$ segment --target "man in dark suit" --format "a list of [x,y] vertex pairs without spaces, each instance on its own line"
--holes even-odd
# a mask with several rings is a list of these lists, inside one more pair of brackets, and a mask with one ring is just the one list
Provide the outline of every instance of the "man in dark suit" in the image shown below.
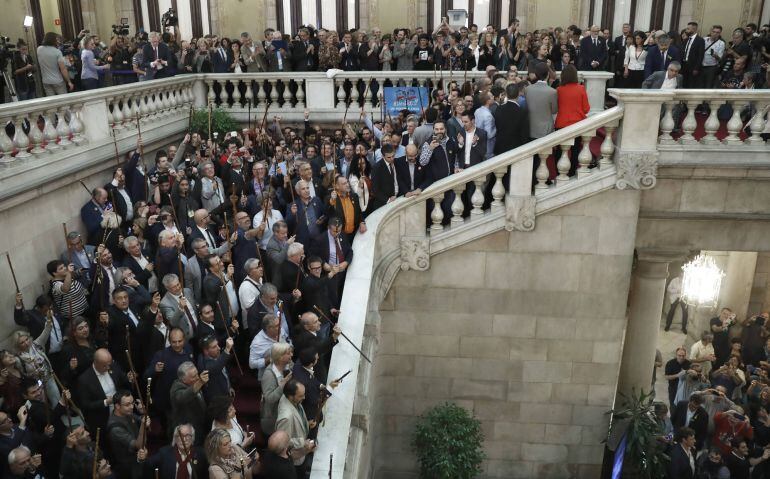
[[[147,459],[145,468],[147,472],[144,477],[149,477],[151,471],[159,470],[159,477],[168,478],[184,477],[195,478],[205,478],[208,474],[208,464],[204,453],[200,447],[194,446],[196,433],[201,436],[204,431],[193,431],[191,424],[179,424],[173,431],[171,445],[160,448],[157,453]],[[186,466],[187,474],[183,476],[183,471]]]
[[[27,327],[33,339],[38,337],[42,334],[50,312],[50,316],[54,321],[52,330],[45,345],[46,354],[50,355],[60,351],[64,334],[66,331],[63,319],[54,314],[52,301],[49,295],[42,295],[37,297],[34,308],[30,310],[24,310],[23,299],[22,293],[16,293],[16,302],[14,310],[14,321],[17,325]],[[55,352],[51,347],[53,344]]]
[[695,88],[698,81],[698,77],[701,73],[703,59],[705,52],[705,39],[698,35],[698,22],[688,22],[686,30],[688,35],[688,39],[684,47],[684,51],[682,59],[682,73],[684,81],[684,88]]
[[661,35],[657,40],[657,45],[652,46],[647,50],[647,54],[645,62],[644,75],[646,79],[653,73],[659,71],[665,71],[671,62],[680,60],[680,52],[675,46],[671,45],[671,39],[666,35]]
[[177,426],[183,424],[191,424],[200,434],[196,435],[195,444],[202,444],[205,434],[209,430],[206,426],[206,403],[202,395],[201,390],[209,380],[209,372],[203,371],[199,374],[193,362],[187,361],[180,365],[177,372],[177,378],[172,385],[170,393],[171,412],[169,430],[169,436]]
[[688,401],[683,400],[676,404],[671,415],[671,422],[675,429],[687,427],[693,430],[695,437],[695,447],[697,451],[703,448],[708,432],[708,427],[709,419],[708,414],[703,407],[703,399],[701,395],[696,393],[692,395]]
[[413,193],[424,180],[426,169],[418,162],[419,152],[415,145],[411,144],[406,146],[406,153],[405,157],[395,159],[396,172],[398,177],[399,185],[399,190],[403,192],[405,197],[411,197]]
[[396,197],[401,195],[399,188],[395,167],[394,160],[395,151],[393,145],[386,144],[381,147],[382,160],[375,164],[372,173],[372,182],[373,198],[371,201],[371,212],[394,200]]
[[226,368],[229,363],[234,342],[232,337],[226,339],[224,351],[221,350],[216,336],[209,336],[200,340],[200,349],[202,353],[198,359],[198,368],[201,372],[206,371],[209,375],[209,380],[203,389],[204,399],[209,403],[214,397],[221,396],[231,396],[234,394]]
[[360,61],[358,53],[358,50],[352,41],[352,34],[346,31],[343,36],[342,41],[339,45],[339,49],[341,58],[340,64],[340,68],[346,71],[355,71],[360,70]]
[[129,336],[132,344],[132,348],[131,353],[133,361],[137,362],[143,357],[142,352],[143,344],[137,340],[137,329],[139,325],[140,317],[140,312],[130,305],[128,291],[122,287],[117,287],[112,294],[112,298],[113,304],[108,308],[109,322],[108,330],[109,338],[109,350],[123,370],[128,371],[129,367],[128,359],[125,352],[128,348],[127,335]]
[[233,316],[238,311],[231,311],[230,300],[230,295],[237,298],[232,279],[234,275],[234,266],[231,264],[226,268],[220,257],[212,254],[207,257],[209,273],[204,278],[202,284],[202,298],[203,302],[213,305],[216,318],[214,323],[229,324]]
[[[427,170],[423,181],[417,190],[422,191],[435,182],[451,175],[454,171],[454,163],[458,147],[453,139],[446,137],[446,127],[444,121],[439,119],[433,125],[433,136],[423,144],[419,161]],[[449,190],[444,195],[441,205],[444,216],[443,222],[448,223],[452,216],[451,205],[454,200],[454,191]],[[428,211],[432,211],[433,207],[432,200],[428,201]]]
[[323,269],[325,273],[334,272],[333,276],[330,280],[329,288],[330,300],[333,305],[339,305],[344,285],[346,272],[353,258],[353,253],[351,245],[345,237],[341,234],[342,226],[341,221],[337,218],[332,218],[329,222],[327,230],[313,239],[310,248],[311,252],[323,261]]
[[233,62],[233,51],[219,44],[211,55],[212,68],[214,73],[227,73]]
[[474,117],[470,112],[466,111],[461,115],[461,119],[463,126],[463,131],[459,132],[456,139],[458,147],[456,155],[455,166],[455,170],[461,170],[478,164],[486,159],[487,151],[487,135],[484,130],[476,127]]
[[318,40],[311,37],[307,28],[300,28],[298,32],[299,39],[293,42],[291,46],[291,58],[293,66],[293,71],[316,71],[318,68]]
[[580,43],[579,70],[594,71],[601,71],[605,69],[608,56],[607,44],[605,39],[599,36],[600,27],[593,25],[590,30],[590,35],[583,38]]
[[324,206],[321,199],[316,196],[311,198],[310,192],[309,183],[303,179],[298,181],[295,188],[297,192],[297,196],[294,202],[289,206],[286,221],[290,231],[293,231],[297,242],[304,244],[309,244],[311,239],[322,231],[326,219],[324,215]]
[[105,431],[110,412],[110,406],[113,401],[113,395],[119,390],[130,388],[129,380],[118,365],[114,363],[111,353],[105,349],[98,349],[94,354],[93,366],[85,370],[78,379],[76,392],[77,396],[77,402],[83,413],[88,429],[95,434],[98,427]]
[[314,369],[316,378],[324,384],[327,379],[327,365],[333,348],[338,342],[338,338],[340,334],[340,329],[336,325],[328,330],[324,330],[328,327],[331,326],[328,321],[322,324],[318,316],[313,312],[306,312],[301,316],[299,328],[294,338],[294,346],[296,350],[301,351],[310,348],[319,355],[319,360]]
[[125,177],[125,184],[131,198],[132,202],[145,201],[147,200],[148,192],[149,188],[147,182],[146,175],[139,170],[138,165],[141,157],[138,151],[134,151],[123,165],[123,170]]
[[287,44],[287,42],[283,40],[281,32],[272,32],[272,40],[266,45],[265,50],[266,59],[268,66],[268,71],[273,72],[287,72],[291,71],[291,50]]
[[80,213],[81,218],[86,227],[88,244],[95,246],[101,242],[103,234],[102,223],[106,212],[112,209],[107,207],[108,195],[107,191],[103,188],[95,188],[92,192],[91,200],[82,207]]
[[142,70],[144,70],[148,79],[158,79],[170,76],[168,66],[171,58],[171,54],[167,45],[161,42],[160,35],[156,32],[149,33],[149,42],[145,44],[142,50],[143,58]]
[[518,95],[518,88],[516,84],[510,83],[506,88],[507,101],[496,110],[494,115],[497,134],[494,151],[495,155],[501,154],[523,145],[529,141],[529,133],[528,114],[525,108],[521,107],[517,101]]
[[122,167],[114,168],[112,181],[104,186],[114,210],[120,217],[123,220],[121,226],[124,229],[131,225],[133,218],[133,203],[128,192],[125,187],[125,176]]
[[612,63],[613,71],[616,75],[623,75],[623,67],[626,49],[626,38],[633,35],[630,23],[624,23],[622,27],[622,33],[613,39],[613,40],[609,45],[614,54]]
[[329,205],[327,209],[327,217],[332,218],[332,217],[339,218],[342,224],[342,232],[350,243],[357,232],[366,233],[366,226],[361,211],[358,194],[351,191],[350,185],[348,180],[345,176],[339,175],[335,180],[334,189],[330,195]]
[[[136,237],[130,236],[124,241],[126,253],[123,258],[122,265],[129,268],[134,274],[134,278],[145,288],[149,288],[149,282],[150,278],[154,278],[154,265],[151,260],[149,252],[142,249],[140,242]],[[157,282],[154,284],[157,286]]]
[[83,285],[91,285],[90,269],[96,257],[96,247],[92,245],[86,245],[78,231],[70,231],[67,236],[68,249],[62,252],[59,259],[66,264],[72,263],[75,268],[75,278],[81,281]]
[[694,467],[694,454],[695,434],[693,430],[687,427],[678,429],[674,437],[675,442],[672,446],[670,456],[671,460],[668,466],[667,475],[668,479],[693,479],[695,474]]

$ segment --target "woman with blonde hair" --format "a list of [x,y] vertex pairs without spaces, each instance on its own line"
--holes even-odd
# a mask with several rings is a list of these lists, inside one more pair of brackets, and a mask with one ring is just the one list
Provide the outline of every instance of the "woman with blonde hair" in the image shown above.
[[14,332],[12,336],[12,342],[16,349],[17,355],[21,362],[21,370],[24,377],[28,377],[39,380],[43,383],[49,404],[53,407],[60,401],[60,392],[53,378],[53,369],[45,353],[45,345],[49,337],[53,327],[53,318],[49,315],[42,333],[38,337],[33,340],[29,332],[21,330]]
[[251,479],[254,473],[256,473],[259,465],[258,459],[253,459],[249,456],[239,447],[235,447],[228,431],[223,429],[213,429],[208,435],[205,441],[205,451],[207,459],[209,463],[209,479]]
[[276,343],[272,345],[270,353],[270,364],[266,367],[261,380],[262,393],[261,422],[261,426],[266,437],[274,432],[277,415],[278,403],[283,394],[283,387],[291,378],[292,360],[293,348],[290,344],[284,343]]

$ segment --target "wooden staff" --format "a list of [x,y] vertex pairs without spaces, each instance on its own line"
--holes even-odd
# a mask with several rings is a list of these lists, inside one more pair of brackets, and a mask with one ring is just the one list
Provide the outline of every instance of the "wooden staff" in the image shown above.
[[424,121],[425,119],[425,110],[422,101],[421,92],[421,88],[418,81],[417,91],[418,89],[418,98],[420,106],[421,111],[421,115]]
[[[371,364],[372,363],[370,359],[343,333],[345,332],[340,331],[340,335],[347,340],[350,345],[365,359]],[[331,320],[324,314],[322,310],[315,305],[313,307],[319,314],[322,318],[329,322],[333,324]]]
[[159,470],[160,469],[156,468],[155,467],[154,474],[155,479],[159,479],[160,478],[159,474]]
[[298,269],[296,278],[296,282],[295,289],[299,289],[300,281],[302,273],[302,268],[301,261],[302,261],[300,258],[300,264],[298,265]]
[[133,373],[133,378],[132,382],[136,390],[140,400],[142,400],[142,391],[139,385],[135,368],[132,360],[131,349],[130,332],[129,327],[130,326],[126,325],[126,343],[127,349],[125,350],[127,357],[130,372]]
[[94,455],[92,469],[92,479],[98,479],[98,460],[99,452],[100,430],[102,428],[97,428],[97,430],[94,448]]
[[146,449],[147,441],[149,432],[146,423],[149,416],[149,406],[150,398],[149,400],[150,390],[150,384],[151,378],[148,378],[148,382],[146,392],[147,401],[145,401],[144,406],[144,413],[142,417],[142,426],[144,426],[144,433],[141,445],[141,449]]
[[78,180],[79,182],[84,188],[88,193],[90,197],[92,194],[92,190],[88,188],[82,180]]
[[[217,301],[217,306],[223,323],[225,327],[226,334],[228,339],[231,339],[230,327],[227,323],[225,319],[221,305],[219,301]],[[240,373],[243,374],[243,371],[239,360],[237,355],[233,351],[233,356]],[[224,289],[224,285],[220,288]]]
[[[136,118],[140,157],[145,176],[148,174],[148,170],[147,170],[144,157],[143,144],[141,133],[140,117],[138,112]],[[147,180],[145,177],[144,184],[145,196],[146,201],[149,197]]]
[[192,126],[193,120],[194,108],[192,104],[190,106],[188,122],[188,134],[192,134]]
[[329,465],[329,479],[332,479],[333,463],[333,454],[330,454]]
[[248,111],[247,118],[248,124],[247,128],[250,132],[251,130],[251,115],[250,117],[251,110],[251,106],[252,104],[251,99],[248,99]]
[[[235,189],[235,184],[234,181],[231,185],[231,190],[230,201],[232,206],[233,214],[234,225],[234,229],[236,228],[235,219],[235,218],[237,214],[237,205],[238,197],[236,196]],[[235,196],[237,198],[232,198]]]
[[[177,228],[181,232],[181,226],[178,220],[178,218],[171,194],[167,192],[167,194],[172,211],[172,215]],[[178,255],[178,262],[180,277],[180,279],[183,275],[182,265],[181,260],[181,256]],[[181,250],[186,256],[186,249],[185,251],[184,241],[181,244]],[[180,281],[184,281],[181,278]]]
[[7,260],[12,276],[13,282],[14,282],[15,290],[17,294],[21,292],[20,291],[15,273],[11,260],[9,252],[6,252],[6,256]]
[[212,138],[212,104],[210,100],[209,99],[208,106],[208,139],[211,140]]
[[[68,266],[73,263],[72,256],[72,248],[68,240],[68,233],[67,229],[66,222],[62,223],[64,233],[65,243],[67,245],[68,257]],[[72,310],[73,312],[72,300],[71,296],[68,301],[69,309],[69,318],[71,321],[73,317]]]
[[[67,405],[68,415],[69,418],[69,409],[75,412],[83,422],[85,425],[85,420],[83,415],[81,411],[74,403],[71,399],[64,398]],[[56,374],[52,370],[52,376],[54,380],[58,386],[63,395],[65,389],[63,385]]]
[[444,88],[443,73],[443,64],[440,68],[440,80],[438,85],[437,88],[440,89]]
[[[464,61],[464,71],[463,84],[463,88],[465,88],[465,84],[467,83],[467,58],[465,58]],[[462,91],[461,92],[462,94]]]

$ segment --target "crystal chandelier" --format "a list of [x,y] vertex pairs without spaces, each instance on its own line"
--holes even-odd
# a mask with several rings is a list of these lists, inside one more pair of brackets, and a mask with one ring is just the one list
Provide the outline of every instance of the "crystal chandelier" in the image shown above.
[[700,254],[693,260],[682,267],[683,271],[682,288],[681,294],[683,301],[690,305],[701,306],[706,306],[711,308],[716,307],[722,280],[725,275],[719,268],[712,257]]

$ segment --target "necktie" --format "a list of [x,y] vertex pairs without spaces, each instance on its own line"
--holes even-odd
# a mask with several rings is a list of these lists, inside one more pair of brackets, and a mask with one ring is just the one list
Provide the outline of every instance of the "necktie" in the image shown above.
[[337,262],[339,264],[345,261],[344,256],[342,249],[341,244],[339,237],[335,237],[335,243]]
[[209,247],[213,249],[216,248],[216,244],[213,237],[210,232],[206,229],[205,232],[209,243]]
[[154,47],[155,57],[156,61],[158,58],[158,51],[157,47]]
[[190,455],[186,455],[184,459],[182,458],[181,454],[178,449],[179,448],[175,448],[176,460],[178,466],[176,474],[175,479],[190,479],[188,464],[191,458]]
[[690,37],[688,40],[686,47],[685,56],[684,60],[686,61],[688,60],[690,48],[693,41],[693,37]]
[[394,184],[394,195],[398,195],[398,188],[397,184],[396,177],[392,164],[389,164],[388,166],[390,173],[392,176]]

